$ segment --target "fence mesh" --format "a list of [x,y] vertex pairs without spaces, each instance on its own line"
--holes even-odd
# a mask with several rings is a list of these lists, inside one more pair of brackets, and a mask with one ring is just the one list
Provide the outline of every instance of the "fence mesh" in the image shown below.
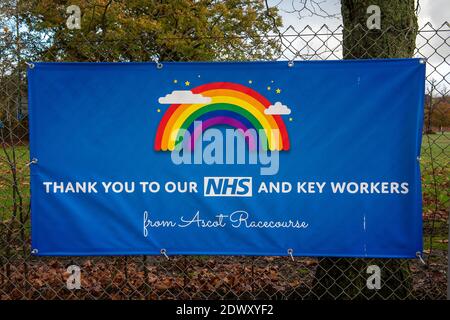
[[[382,259],[314,258],[211,256],[144,256],[37,258],[30,253],[30,209],[26,61],[150,61],[158,57],[171,61],[191,61],[191,57],[167,52],[162,56],[154,40],[89,38],[81,35],[70,40],[69,49],[64,52],[54,44],[52,35],[35,34],[16,25],[5,25],[0,36],[0,299],[237,299],[349,299],[353,298],[422,299],[443,299],[446,295],[448,228],[450,136],[450,114],[448,90],[449,80],[449,44],[450,28],[447,22],[437,28],[427,23],[417,34],[415,56],[427,58],[427,74],[424,129],[421,164],[422,170],[425,265],[418,260]],[[228,47],[219,49],[213,60],[258,59],[266,58],[258,50],[263,47],[270,48],[269,60],[312,60],[343,59],[342,26],[332,29],[325,25],[319,28],[307,27],[300,30],[290,27],[279,33],[242,37],[238,41],[233,37],[225,39]],[[375,264],[382,269],[382,286],[380,290],[368,290],[366,266]],[[68,290],[66,284],[69,274],[66,269],[71,265],[81,266],[81,290]],[[188,44],[193,40],[174,38],[167,41]],[[386,29],[384,32],[397,32],[399,42],[404,38],[404,33]],[[383,45],[374,39],[373,46]]]

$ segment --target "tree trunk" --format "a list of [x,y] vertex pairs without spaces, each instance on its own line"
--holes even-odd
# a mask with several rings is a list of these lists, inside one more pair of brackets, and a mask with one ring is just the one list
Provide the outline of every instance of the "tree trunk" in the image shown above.
[[[416,36],[418,30],[417,19],[413,0],[341,0],[341,11],[343,19],[343,59],[391,58],[412,57],[414,53]],[[312,292],[314,298],[331,299],[356,299],[360,298],[403,299],[408,298],[411,288],[411,279],[409,275],[408,263],[402,263],[398,260],[388,259],[361,259],[321,258],[316,271]],[[378,265],[381,270],[381,290],[369,290],[366,285],[367,278],[371,276],[367,272],[368,265]],[[381,29],[375,29],[369,30],[367,26],[367,20],[372,13],[367,14],[367,8],[371,5],[379,5],[381,15]]]
[[[385,58],[395,58],[412,57],[415,49],[415,41],[418,29],[417,18],[414,5],[414,0],[341,0],[341,12],[343,19],[343,59]],[[371,5],[375,5],[379,6],[381,15],[381,22],[380,29],[367,30],[367,20],[372,14],[367,12],[367,8]]]

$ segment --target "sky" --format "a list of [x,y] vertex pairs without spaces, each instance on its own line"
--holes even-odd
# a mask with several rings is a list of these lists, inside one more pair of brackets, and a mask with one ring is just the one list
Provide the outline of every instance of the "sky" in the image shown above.
[[[282,15],[284,26],[292,25],[297,29],[302,29],[305,25],[318,26],[325,24],[332,26],[337,26],[342,22],[340,14],[340,0],[317,0],[317,2],[321,3],[320,7],[328,14],[336,16],[331,18],[329,17],[311,16],[311,14],[305,13],[303,15],[300,19],[297,13],[293,13],[292,3],[296,4],[298,8],[302,0],[269,0],[268,2],[270,6],[276,5],[281,9],[280,14]],[[419,21],[419,26],[423,26],[428,22],[432,23],[434,27],[439,26],[446,21],[450,20],[450,0],[420,0]],[[325,13],[317,9],[318,14],[326,15]]]
[[[285,37],[285,43],[283,59],[317,59],[319,55],[321,59],[342,59],[342,53],[340,45],[341,38],[326,36],[304,37],[295,37],[296,33],[306,34],[310,31],[318,31],[325,23],[330,30],[336,30],[342,23],[342,18],[340,14],[340,0],[315,0],[320,4],[320,8],[315,7],[317,15],[303,10],[300,16],[294,9],[299,9],[304,0],[268,0],[269,6],[277,6],[283,21],[283,29],[286,35],[291,35],[291,39]],[[420,6],[418,14],[419,29],[431,30],[430,26],[425,26],[429,21],[435,29],[449,30],[438,34],[425,32],[418,36],[416,40],[416,45],[422,57],[428,57],[427,72],[427,80],[435,79],[441,91],[443,87],[450,88],[450,64],[443,59],[450,59],[450,48],[448,40],[450,36],[450,27],[441,25],[447,21],[450,22],[450,0],[420,0]],[[314,9],[311,5],[312,1],[308,0],[309,8]],[[311,29],[304,30],[308,25]],[[298,7],[293,8],[293,4]]]

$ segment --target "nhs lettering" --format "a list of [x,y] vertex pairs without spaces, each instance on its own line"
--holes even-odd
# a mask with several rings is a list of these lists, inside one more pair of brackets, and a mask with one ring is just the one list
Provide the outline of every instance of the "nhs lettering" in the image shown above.
[[252,177],[204,177],[204,196],[209,197],[220,196],[222,197],[227,196],[231,196],[252,197]]
[[[216,82],[199,86],[190,90],[176,90],[157,100],[161,104],[171,104],[159,123],[153,148],[157,151],[170,151],[172,162],[177,165],[199,165],[203,164],[212,165],[245,164],[260,165],[260,175],[274,175],[278,173],[279,167],[279,152],[289,150],[290,144],[285,124],[281,116],[290,114],[291,110],[280,102],[272,103],[253,89],[239,84],[227,82]],[[219,129],[226,126],[225,130]]]

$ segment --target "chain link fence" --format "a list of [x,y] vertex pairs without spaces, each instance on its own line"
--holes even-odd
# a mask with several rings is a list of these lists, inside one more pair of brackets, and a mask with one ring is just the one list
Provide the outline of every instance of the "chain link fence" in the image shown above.
[[[356,298],[413,299],[442,299],[446,297],[447,283],[446,276],[447,268],[450,138],[449,63],[450,49],[449,45],[450,27],[447,22],[437,28],[427,23],[417,34],[415,56],[427,59],[427,74],[424,129],[421,161],[423,190],[424,264],[420,260],[380,259],[314,258],[211,256],[140,256],[42,258],[33,256],[30,251],[30,203],[26,67],[27,61],[150,61],[159,57],[167,61],[191,61],[191,57],[161,53],[153,40],[133,39],[123,40],[88,38],[81,36],[70,42],[68,51],[63,55],[60,48],[54,46],[52,35],[34,34],[16,25],[16,31],[5,28],[0,35],[0,299],[352,299]],[[308,26],[299,31],[290,26],[280,33],[261,35],[236,42],[234,37],[225,39],[229,49],[239,53],[232,56],[224,49],[217,53],[214,60],[264,59],[263,55],[255,51],[262,47],[271,47],[271,54],[266,60],[313,60],[342,59],[343,53],[342,43],[343,31],[342,26],[332,29],[325,25],[318,28]],[[381,289],[372,291],[366,284],[368,265],[378,265],[381,270]],[[81,289],[69,290],[65,284],[70,275],[67,271],[69,265],[78,265],[81,269]],[[191,40],[176,38],[168,40],[189,45]],[[398,30],[398,41],[402,41],[405,34]],[[373,39],[374,47],[384,45]],[[382,32],[397,32],[391,29]]]

